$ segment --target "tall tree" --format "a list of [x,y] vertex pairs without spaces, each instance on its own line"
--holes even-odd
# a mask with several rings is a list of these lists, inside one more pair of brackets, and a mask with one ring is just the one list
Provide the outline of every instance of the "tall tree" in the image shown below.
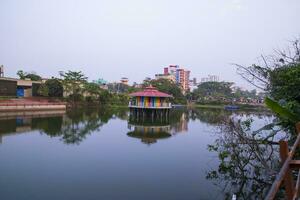
[[56,78],[54,78],[47,80],[45,83],[45,84],[48,88],[49,97],[62,97],[63,95],[63,86],[60,80]]
[[216,99],[221,97],[226,98],[228,98],[232,96],[232,91],[231,86],[234,84],[231,82],[206,82],[199,84],[197,89],[194,90],[194,96],[198,99],[204,97],[209,97],[216,98]]
[[72,101],[75,102],[79,97],[83,95],[84,90],[84,86],[87,81],[87,77],[80,71],[72,71],[68,70],[70,71],[63,73],[65,72],[60,73],[63,79],[62,82],[64,89],[64,90],[70,98],[71,96]]
[[175,83],[169,80],[165,79],[156,79],[152,80],[147,80],[143,82],[144,87],[147,86],[151,85],[155,87],[160,91],[170,94],[174,97],[173,102],[174,103],[184,104],[186,103],[186,99],[182,92],[180,87]]
[[17,75],[18,75],[20,79],[24,80],[26,75],[26,74],[23,70],[19,70],[18,72],[17,70]]
[[17,76],[18,75],[20,79],[24,80],[25,79],[29,79],[33,81],[37,81],[42,80],[41,76],[40,76],[33,72],[30,73],[26,72],[22,71],[24,70],[20,70],[17,72]]

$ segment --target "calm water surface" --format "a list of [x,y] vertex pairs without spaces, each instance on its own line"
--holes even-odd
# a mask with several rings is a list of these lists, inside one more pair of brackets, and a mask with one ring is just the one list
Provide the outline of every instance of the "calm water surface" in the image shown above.
[[[41,200],[64,199],[164,199],[230,199],[234,193],[241,199],[258,199],[265,194],[265,188],[269,187],[268,179],[261,175],[266,168],[256,166],[265,166],[262,160],[248,154],[256,149],[251,147],[249,152],[246,148],[236,149],[236,156],[228,157],[228,151],[233,152],[232,148],[239,138],[228,134],[228,127],[221,125],[231,117],[240,118],[253,117],[253,125],[251,129],[258,128],[269,122],[272,118],[269,114],[254,112],[250,113],[240,111],[236,113],[208,109],[176,110],[172,112],[170,119],[160,119],[153,122],[148,120],[140,121],[129,119],[128,109],[102,109],[86,109],[63,113],[52,112],[48,113],[23,113],[14,114],[10,113],[0,113],[0,199],[8,200],[17,199]],[[267,164],[274,163],[272,154],[271,161],[267,160]],[[266,152],[269,152],[268,147],[264,146]],[[243,164],[244,168],[240,169],[239,164]],[[249,160],[244,166],[245,158]],[[253,176],[260,180],[252,180]],[[266,153],[262,157],[271,155]]]

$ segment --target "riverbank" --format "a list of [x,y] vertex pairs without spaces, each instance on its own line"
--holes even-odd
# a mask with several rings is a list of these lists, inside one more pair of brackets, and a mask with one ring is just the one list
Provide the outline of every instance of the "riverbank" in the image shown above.
[[[261,110],[270,110],[263,104],[254,104],[256,105],[248,104],[234,104],[240,108],[237,109],[250,110],[255,110],[253,109],[258,110],[256,109]],[[189,104],[186,106],[193,108],[211,108],[224,109],[226,105],[227,106],[230,104]]]
[[66,103],[61,101],[51,101],[43,99],[27,99],[23,98],[25,99],[13,99],[1,100],[0,103],[0,111],[10,112],[21,111],[35,111],[54,110],[66,110]]

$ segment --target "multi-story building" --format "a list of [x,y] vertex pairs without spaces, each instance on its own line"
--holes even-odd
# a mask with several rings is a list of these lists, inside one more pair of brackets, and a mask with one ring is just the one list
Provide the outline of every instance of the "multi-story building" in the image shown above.
[[193,86],[197,86],[197,79],[195,78],[193,78],[191,82],[191,83]]
[[178,84],[179,84],[182,89],[183,92],[185,92],[189,90],[190,88],[190,72],[191,71],[180,68],[178,65],[169,65],[168,67],[164,67],[164,73],[162,74],[156,74],[155,77],[157,79],[162,78],[170,80]]
[[162,74],[157,74],[156,76],[157,80],[159,78],[164,78],[173,81],[181,86],[183,92],[185,92],[189,90],[190,88],[190,79],[189,81],[190,75],[190,71],[181,68],[177,65],[169,65],[169,66],[164,68],[164,73]]
[[184,92],[189,91],[190,87],[189,88],[189,83],[190,71],[179,68],[179,69],[176,70],[176,83],[178,83],[181,87]]

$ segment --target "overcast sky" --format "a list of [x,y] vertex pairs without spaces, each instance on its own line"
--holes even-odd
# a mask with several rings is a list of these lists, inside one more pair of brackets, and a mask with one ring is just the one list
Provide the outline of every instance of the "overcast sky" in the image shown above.
[[154,77],[154,73],[162,73],[162,68],[171,64],[176,64],[191,71],[191,77],[201,78],[211,74],[219,75],[221,80],[232,81],[246,88],[248,84],[237,75],[234,67],[229,63],[249,64],[254,63],[261,54],[271,54],[274,49],[284,47],[288,44],[288,41],[300,35],[300,0],[181,0],[122,0],[118,1],[110,0],[105,1],[97,0],[0,0],[0,63],[5,66],[5,75],[15,77],[17,70],[34,71],[44,77],[58,76],[58,71],[75,70],[81,70],[92,80],[100,77],[110,81],[117,81],[122,77],[128,77],[131,82],[135,81],[140,82],[147,76]]

